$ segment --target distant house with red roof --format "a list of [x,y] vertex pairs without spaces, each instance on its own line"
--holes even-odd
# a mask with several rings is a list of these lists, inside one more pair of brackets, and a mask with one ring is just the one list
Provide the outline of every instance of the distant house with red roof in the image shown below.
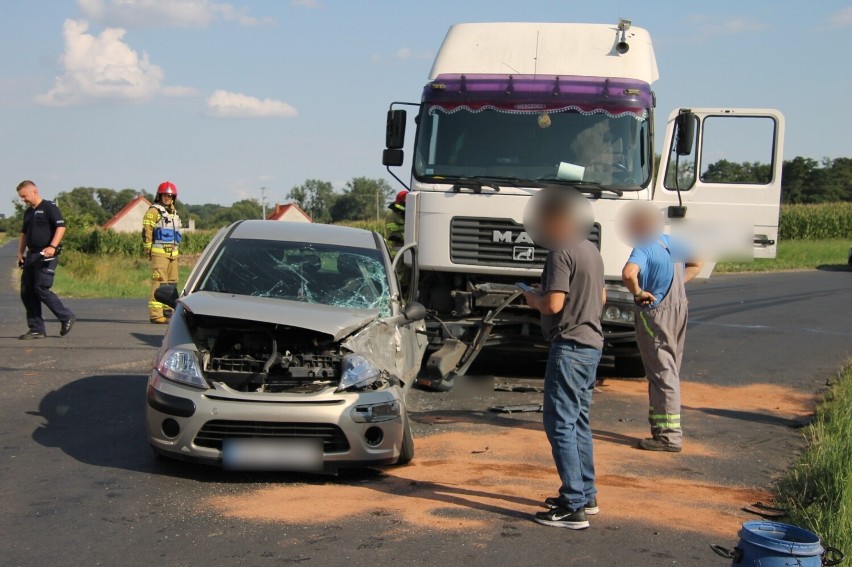
[[[138,195],[103,225],[103,228],[125,233],[141,232],[142,228],[142,221],[145,214],[151,206],[151,202],[141,195]],[[183,227],[182,230],[188,232],[194,230],[195,224],[194,219],[181,219]]]
[[309,223],[313,221],[310,216],[294,203],[287,204],[276,204],[274,209],[270,215],[269,214],[266,220],[298,222],[304,222]]
[[141,232],[142,228],[142,221],[145,214],[152,204],[142,195],[138,195],[103,225],[103,228],[113,230],[117,232]]

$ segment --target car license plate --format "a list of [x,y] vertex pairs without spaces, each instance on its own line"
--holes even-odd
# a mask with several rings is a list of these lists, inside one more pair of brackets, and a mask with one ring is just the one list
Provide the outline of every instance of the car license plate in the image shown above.
[[321,439],[283,439],[227,438],[223,441],[222,458],[224,468],[230,470],[273,470],[303,472],[317,472],[323,469],[323,455]]

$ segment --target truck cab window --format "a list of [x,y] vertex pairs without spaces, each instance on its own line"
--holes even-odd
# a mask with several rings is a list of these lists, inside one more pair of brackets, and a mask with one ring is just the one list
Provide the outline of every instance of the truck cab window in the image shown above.
[[775,130],[775,121],[768,117],[711,117],[704,119],[702,126],[702,152],[700,174],[701,182],[708,183],[766,185],[772,182],[773,159]]

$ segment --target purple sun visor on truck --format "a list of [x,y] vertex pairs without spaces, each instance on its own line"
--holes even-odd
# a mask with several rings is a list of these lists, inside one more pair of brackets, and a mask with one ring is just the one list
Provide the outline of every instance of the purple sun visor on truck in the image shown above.
[[422,101],[430,105],[430,112],[439,111],[450,113],[462,110],[477,112],[488,110],[517,113],[556,112],[573,110],[585,113],[604,113],[617,116],[631,113],[638,118],[645,118],[649,108],[654,106],[653,95],[647,83],[635,79],[542,75],[535,76],[525,75],[445,74],[439,76],[424,88]]

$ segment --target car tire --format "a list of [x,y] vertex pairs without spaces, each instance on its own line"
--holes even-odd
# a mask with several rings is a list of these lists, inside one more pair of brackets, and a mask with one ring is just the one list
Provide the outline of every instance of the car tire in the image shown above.
[[408,416],[406,415],[404,419],[402,445],[401,443],[400,454],[396,464],[399,465],[405,465],[411,462],[414,457],[414,441]]
[[616,357],[614,360],[614,367],[615,373],[618,377],[633,378],[640,378],[645,377],[646,372],[640,355],[634,355],[632,356]]

